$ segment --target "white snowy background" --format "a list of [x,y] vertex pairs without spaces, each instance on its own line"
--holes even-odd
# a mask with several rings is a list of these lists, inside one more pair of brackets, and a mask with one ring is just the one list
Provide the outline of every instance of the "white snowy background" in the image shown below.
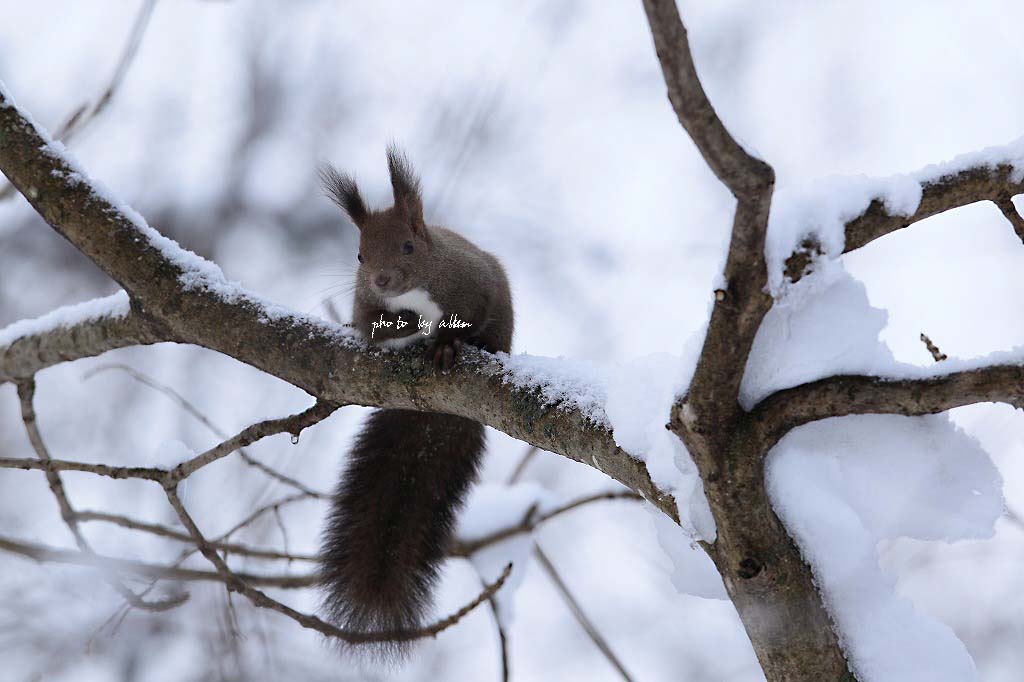
[[[422,175],[428,219],[454,227],[502,258],[512,279],[517,311],[516,351],[607,366],[608,414],[626,447],[647,448],[651,470],[688,480],[671,466],[686,459],[633,418],[639,399],[662,405],[672,376],[684,383],[728,237],[732,199],[708,171],[669,106],[640,3],[583,1],[370,3],[160,0],[132,69],[106,112],[70,145],[81,164],[164,233],[221,265],[229,278],[296,310],[327,316],[326,297],[346,316],[356,234],[315,187],[315,163],[324,158],[357,173],[365,196],[378,203],[389,201],[383,151],[390,138],[403,143]],[[783,516],[820,569],[862,677],[867,680],[1018,680],[1024,667],[1023,525],[1002,509],[1024,510],[1021,417],[1008,407],[984,405],[929,418],[853,417],[812,425],[788,435],[770,461],[769,486]],[[733,134],[775,165],[779,188],[801,188],[825,175],[897,175],[1024,135],[1024,59],[1016,43],[1024,8],[1013,2],[732,2],[680,4],[705,89]],[[104,622],[119,606],[118,596],[87,572],[0,555],[0,680],[487,680],[499,676],[493,617],[486,608],[419,648],[413,663],[394,671],[357,670],[291,621],[234,600],[244,641],[232,643],[222,587],[194,584],[190,603],[166,616],[133,613],[113,632]],[[952,357],[970,358],[1023,343],[1024,249],[994,205],[978,204],[930,219],[831,263],[796,288],[766,322],[743,398],[834,370],[908,372],[934,364],[917,336],[924,330]],[[636,680],[762,680],[744,630],[705,561],[674,529],[633,501],[592,504],[545,525],[536,537]],[[309,398],[279,381],[206,350],[163,346],[125,350],[41,373],[38,398],[41,427],[56,457],[122,464],[148,463],[210,446],[214,436],[171,401],[120,372],[87,373],[111,362],[126,363],[176,388],[226,431],[304,408]],[[0,80],[39,123],[52,128],[106,85],[139,4],[0,0]],[[0,326],[117,289],[16,198],[0,205]],[[615,680],[617,674],[578,627],[542,570],[522,560],[500,608],[508,621],[514,680]],[[533,459],[517,490],[501,490],[527,446],[492,431],[487,465],[462,531],[467,538],[486,532],[497,508],[542,507],[615,486],[597,472],[548,453]],[[332,487],[364,410],[348,407],[292,444],[282,435],[251,448],[254,455],[321,491]],[[206,530],[223,530],[288,489],[229,459],[190,479],[187,502]],[[41,473],[0,470],[0,533],[63,546],[70,542]],[[167,524],[174,522],[161,496],[143,484],[67,474],[68,493],[79,508],[111,510]],[[93,523],[87,531],[98,550],[114,555],[170,562],[177,547]],[[305,502],[283,512],[293,551],[314,552],[325,507]],[[11,386],[0,387],[0,456],[31,456]],[[447,613],[477,593],[480,579],[468,561],[449,561],[436,611]],[[273,516],[241,538],[255,545],[282,542]],[[302,609],[316,606],[313,592],[281,596]],[[629,376],[660,377],[644,397]]]

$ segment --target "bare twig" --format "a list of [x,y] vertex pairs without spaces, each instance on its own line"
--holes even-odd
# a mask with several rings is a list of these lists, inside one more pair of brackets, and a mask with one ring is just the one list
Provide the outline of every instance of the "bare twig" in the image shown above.
[[269,609],[290,617],[302,626],[349,643],[363,643],[397,641],[408,641],[433,636],[450,627],[491,596],[503,585],[511,570],[510,563],[496,582],[489,584],[477,598],[450,616],[428,626],[414,630],[404,631],[361,633],[342,630],[314,616],[299,612],[272,598],[248,584],[232,571],[205,538],[183,505],[173,485],[166,485],[165,490],[168,500],[200,551],[214,567],[229,591],[239,592],[248,598],[256,606]]
[[941,351],[926,334],[922,333],[920,335],[920,339],[925,345],[935,362],[940,362],[948,359],[948,356]]
[[[23,420],[30,442],[46,472],[46,477],[51,491],[58,504],[61,516],[72,535],[81,552],[91,557],[95,557],[93,550],[81,531],[75,517],[75,512],[65,491],[62,479],[56,471],[48,466],[52,459],[38,428],[34,407],[35,383],[33,378],[18,384],[18,394]],[[165,611],[181,605],[188,599],[188,593],[183,593],[158,601],[146,601],[126,587],[117,577],[101,570],[102,578],[129,603],[134,607],[149,611]]]
[[[83,103],[70,114],[54,135],[55,139],[65,142],[69,141],[76,133],[82,130],[103,111],[116,94],[136,55],[157,0],[143,0],[141,4],[119,59],[108,83],[92,103]],[[15,194],[14,185],[6,184],[0,190],[0,202],[9,198]]]
[[[239,449],[269,436],[284,433],[288,433],[297,438],[304,429],[321,421],[338,409],[338,405],[318,400],[313,406],[302,412],[285,418],[265,420],[247,427],[234,436],[201,454],[178,465],[168,472],[167,483],[175,483],[182,480],[201,468]],[[315,496],[315,493],[303,491],[306,495]]]
[[510,476],[507,482],[510,485],[518,482],[527,467],[534,458],[538,454],[539,450],[536,446],[530,446],[526,451],[516,467]]
[[494,619],[499,641],[502,678],[502,682],[509,682],[510,674],[508,643],[507,634],[501,620],[496,599],[492,595],[488,600]]
[[281,508],[296,502],[315,498],[306,493],[296,493],[257,508],[251,513],[222,535],[218,540],[225,541],[236,533],[252,524],[264,515],[268,513],[275,513]]
[[564,513],[588,504],[599,501],[622,499],[640,501],[642,497],[630,491],[606,492],[583,497],[563,505],[541,515],[537,515],[534,507],[529,510],[519,524],[502,529],[475,540],[469,541],[454,542],[450,551],[451,556],[468,556],[483,548],[522,533],[528,533],[541,524]]
[[[140,531],[186,543],[192,542],[192,538],[187,534],[164,525],[140,521],[121,515],[91,511],[82,511],[75,514],[76,519],[83,522],[96,521],[111,523],[126,528]],[[255,548],[242,543],[225,541],[217,539],[209,542],[217,551],[259,559],[314,562],[318,560],[317,555],[290,553],[287,548],[283,551]]]
[[533,549],[533,554],[572,613],[577,622],[595,645],[626,682],[632,682],[632,678],[595,625],[588,618],[549,558],[539,545],[535,543]]
[[[113,370],[122,371],[140,383],[165,395],[207,428],[212,433],[223,441],[229,435],[215,424],[190,401],[170,386],[161,382],[149,375],[123,363],[112,363],[93,368],[82,377],[87,380],[99,373]],[[315,491],[298,481],[255,459],[243,446],[238,449],[239,455],[246,464],[287,485],[318,499],[323,499],[327,497],[326,493]]]
[[[465,557],[515,535],[531,532],[541,525],[563,514],[583,506],[602,501],[619,499],[641,501],[641,497],[629,491],[594,494],[569,502],[542,515],[529,513],[518,523],[473,541],[465,542],[454,541],[449,553],[452,556]],[[292,553],[286,549],[282,551],[256,548],[242,543],[228,541],[229,537],[265,513],[276,513],[279,508],[294,501],[310,498],[302,495],[294,495],[257,509],[236,526],[209,542],[216,549],[233,554],[260,559],[313,562],[319,560],[316,555]],[[89,511],[74,514],[79,521],[97,521],[110,523],[182,542],[191,542],[191,536],[166,526],[142,521],[121,515]]]
[[[162,580],[224,582],[223,576],[214,571],[186,568],[111,557],[95,553],[90,554],[82,551],[54,548],[42,544],[6,537],[0,537],[0,550],[41,562],[97,567],[105,570]],[[317,584],[318,573],[294,575],[278,575],[235,572],[234,576],[250,585],[287,589],[309,588]]]
[[[46,471],[50,477],[60,471],[76,471],[87,472],[114,479],[142,479],[164,484],[176,484],[202,468],[230,454],[239,448],[269,436],[287,432],[296,435],[306,428],[319,422],[335,411],[338,406],[328,403],[318,402],[305,411],[285,418],[265,420],[247,427],[234,436],[195,456],[169,469],[154,467],[123,467],[44,458],[40,455],[40,460],[9,458],[0,458],[0,468],[34,469]],[[311,497],[316,496],[303,491],[302,495]],[[19,387],[28,385],[23,383]]]

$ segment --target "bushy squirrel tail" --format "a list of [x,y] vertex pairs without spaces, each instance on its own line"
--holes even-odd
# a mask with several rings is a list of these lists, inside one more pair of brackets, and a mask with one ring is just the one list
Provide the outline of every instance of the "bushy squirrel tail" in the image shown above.
[[[390,632],[419,628],[432,603],[433,588],[452,536],[457,513],[476,474],[484,449],[484,425],[459,416],[382,408],[372,413],[355,441],[346,470],[332,498],[321,549],[321,567],[324,616],[341,629],[363,632]],[[360,645],[358,650],[384,659],[400,657],[410,649],[409,642]]]

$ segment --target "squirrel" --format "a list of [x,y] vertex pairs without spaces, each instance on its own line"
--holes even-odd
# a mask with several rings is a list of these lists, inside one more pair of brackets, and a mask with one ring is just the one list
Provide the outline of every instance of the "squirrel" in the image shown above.
[[[484,449],[485,435],[483,424],[460,416],[400,409],[378,409],[371,413],[354,442],[344,474],[332,496],[322,541],[320,564],[323,613],[331,623],[351,631],[385,633],[418,629],[432,603],[432,591],[452,538],[456,516],[476,475]],[[424,223],[419,180],[405,154],[389,144],[387,158],[394,199],[391,209],[368,211],[353,177],[325,164],[319,172],[325,192],[347,215],[360,232],[352,324],[369,343],[395,349],[423,342],[426,362],[436,371],[449,372],[464,343],[492,352],[510,352],[513,332],[513,310],[509,282],[500,261],[452,230]],[[407,654],[408,644],[392,642],[378,645],[375,652],[386,658]]]

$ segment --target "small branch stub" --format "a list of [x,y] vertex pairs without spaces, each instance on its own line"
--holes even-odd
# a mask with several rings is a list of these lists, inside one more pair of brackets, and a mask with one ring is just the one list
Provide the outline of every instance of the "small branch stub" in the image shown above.
[[948,356],[939,349],[926,334],[922,333],[920,335],[920,339],[925,345],[935,362],[940,362],[949,358]]

